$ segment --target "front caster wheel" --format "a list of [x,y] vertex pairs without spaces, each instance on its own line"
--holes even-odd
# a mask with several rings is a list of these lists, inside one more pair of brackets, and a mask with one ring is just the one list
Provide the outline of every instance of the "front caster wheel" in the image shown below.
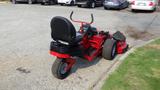
[[70,73],[71,69],[72,68],[68,66],[70,66],[68,62],[67,63],[67,59],[57,58],[53,64],[51,70],[52,70],[52,74],[57,78],[59,79],[63,79],[67,77]]

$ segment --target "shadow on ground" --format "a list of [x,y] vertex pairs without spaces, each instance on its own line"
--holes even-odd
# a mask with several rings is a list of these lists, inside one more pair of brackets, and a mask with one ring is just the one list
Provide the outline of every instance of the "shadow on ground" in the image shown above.
[[88,61],[88,60],[77,57],[76,59],[76,63],[73,67],[72,69],[72,73],[75,73],[78,69],[85,68],[95,65],[103,58],[100,56],[96,58],[92,61]]

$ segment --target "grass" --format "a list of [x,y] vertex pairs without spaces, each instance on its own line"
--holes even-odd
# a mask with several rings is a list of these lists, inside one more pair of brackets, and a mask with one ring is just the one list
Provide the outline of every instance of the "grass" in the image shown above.
[[145,46],[137,49],[135,52],[130,54],[119,67],[116,71],[112,73],[106,81],[102,88],[102,90],[160,90],[160,39],[153,42],[152,43]]

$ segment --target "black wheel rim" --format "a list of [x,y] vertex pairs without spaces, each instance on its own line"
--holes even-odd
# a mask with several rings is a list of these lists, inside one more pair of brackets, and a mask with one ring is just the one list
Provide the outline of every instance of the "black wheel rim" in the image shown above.
[[112,49],[112,54],[111,52],[112,57],[114,57],[116,53],[116,45],[114,45]]
[[64,62],[61,64],[60,71],[59,69],[60,74],[65,74],[67,71],[68,64]]

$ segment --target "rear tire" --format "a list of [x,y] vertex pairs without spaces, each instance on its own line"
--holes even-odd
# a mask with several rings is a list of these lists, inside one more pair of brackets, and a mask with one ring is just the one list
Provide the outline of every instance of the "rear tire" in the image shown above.
[[103,46],[102,55],[105,59],[110,60],[114,59],[114,58],[116,55],[116,41],[111,39],[107,39],[104,44]]
[[68,63],[66,63],[66,59],[58,58],[57,58],[53,64],[51,69],[52,73],[56,78],[60,79],[64,79],[65,78],[70,74],[71,68],[69,70],[65,71],[66,67],[67,67]]

